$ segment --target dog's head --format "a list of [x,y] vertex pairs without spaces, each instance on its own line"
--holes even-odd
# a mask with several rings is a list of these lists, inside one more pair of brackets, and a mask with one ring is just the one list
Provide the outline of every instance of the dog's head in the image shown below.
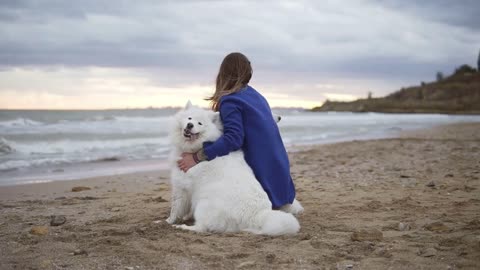
[[195,152],[202,148],[203,142],[210,141],[214,141],[220,137],[222,133],[222,126],[218,112],[209,111],[193,105],[189,101],[184,108],[175,115],[174,126],[172,129],[171,138],[174,145],[182,152]]

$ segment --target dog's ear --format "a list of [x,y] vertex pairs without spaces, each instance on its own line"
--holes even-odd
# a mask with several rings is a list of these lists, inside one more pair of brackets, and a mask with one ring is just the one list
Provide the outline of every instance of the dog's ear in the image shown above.
[[281,118],[281,116],[280,115],[272,114],[274,119],[277,123],[280,122]]
[[188,109],[192,107],[193,106],[190,100],[189,99],[185,106],[185,109]]
[[219,112],[212,112],[211,114],[211,118],[213,123],[219,123],[220,121],[220,116]]

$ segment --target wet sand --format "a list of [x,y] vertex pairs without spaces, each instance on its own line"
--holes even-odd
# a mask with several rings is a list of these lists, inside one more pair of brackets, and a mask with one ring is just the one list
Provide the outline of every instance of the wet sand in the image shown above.
[[[168,216],[170,195],[167,171],[162,171],[70,181],[0,187],[0,269],[479,269],[480,258],[480,123],[453,125],[422,131],[404,133],[399,138],[349,142],[316,146],[291,154],[292,173],[297,189],[297,195],[307,211],[299,217],[302,227],[301,232],[294,236],[270,237],[242,233],[234,234],[201,234],[177,230],[163,222],[153,223]],[[65,216],[67,222],[58,226],[50,226],[51,215]],[[86,191],[71,192],[73,187],[88,187]]]

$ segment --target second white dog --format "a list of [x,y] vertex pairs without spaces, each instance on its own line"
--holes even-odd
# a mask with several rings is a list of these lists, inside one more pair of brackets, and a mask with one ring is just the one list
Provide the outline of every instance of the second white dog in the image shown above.
[[[199,150],[205,141],[214,141],[222,135],[222,127],[218,113],[211,112],[192,105],[189,102],[184,110],[180,111],[175,117],[175,123],[172,129],[171,139],[174,146],[170,157],[172,169],[171,177],[172,187],[172,206],[170,215],[166,222],[172,224],[187,219],[193,214],[195,221],[194,225],[174,225],[178,228],[200,232],[229,232],[248,231],[256,234],[277,235],[297,233],[300,228],[299,221],[291,214],[276,210],[272,210],[272,206],[267,195],[255,177],[252,170],[245,161],[241,150],[233,152],[225,156],[216,158],[207,162],[202,162],[193,167],[186,173],[178,169],[176,162],[182,152],[195,152]],[[304,210],[296,200],[292,206],[297,206]]]

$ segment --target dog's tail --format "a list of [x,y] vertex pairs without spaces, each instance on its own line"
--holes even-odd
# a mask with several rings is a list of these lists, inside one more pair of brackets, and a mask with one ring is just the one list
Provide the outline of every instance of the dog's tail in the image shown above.
[[283,212],[278,210],[266,210],[259,213],[257,217],[260,227],[259,231],[254,232],[258,234],[271,235],[276,236],[274,235],[294,234],[298,232],[300,228],[300,225],[298,221],[292,214]]

